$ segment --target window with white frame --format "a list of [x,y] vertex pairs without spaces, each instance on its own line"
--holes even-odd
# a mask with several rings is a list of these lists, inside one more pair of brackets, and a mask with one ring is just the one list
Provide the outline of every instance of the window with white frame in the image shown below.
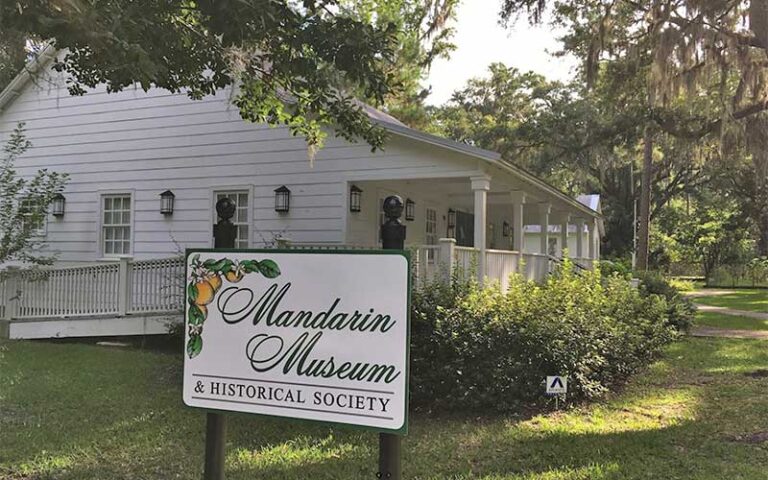
[[131,253],[131,194],[109,194],[102,196],[102,252],[105,256],[126,255]]
[[45,213],[35,217],[34,212],[38,210],[36,200],[31,198],[25,198],[20,200],[19,205],[20,221],[22,230],[26,230],[29,229],[34,236],[43,236],[46,232],[46,217]]
[[427,207],[425,215],[425,240],[427,245],[435,245],[438,243],[437,232],[437,209]]
[[[235,242],[235,248],[249,248],[249,196],[247,191],[238,190],[236,191],[224,191],[216,192],[214,204],[214,212],[216,202],[224,198],[228,198],[233,201],[236,207],[232,222],[237,228],[237,232]],[[220,220],[217,216],[217,222]]]
[[[427,207],[425,211],[425,241],[427,245],[438,245],[437,230],[437,210],[433,208]],[[434,263],[435,259],[435,251],[431,250],[428,250],[428,263]]]

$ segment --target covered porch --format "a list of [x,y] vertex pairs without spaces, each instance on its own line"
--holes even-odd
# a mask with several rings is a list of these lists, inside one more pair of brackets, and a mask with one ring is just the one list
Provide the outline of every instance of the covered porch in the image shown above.
[[349,179],[345,186],[348,207],[345,221],[344,244],[354,248],[379,248],[381,244],[379,228],[384,220],[381,204],[388,195],[399,195],[407,205],[401,219],[406,227],[406,248],[413,252],[414,276],[420,282],[457,273],[463,275],[475,275],[479,282],[498,281],[506,288],[510,274],[519,273],[530,280],[542,280],[564,256],[570,257],[577,269],[591,269],[594,261],[599,258],[600,216],[597,211],[543,183],[536,184],[499,169],[494,169],[439,177],[378,179]]

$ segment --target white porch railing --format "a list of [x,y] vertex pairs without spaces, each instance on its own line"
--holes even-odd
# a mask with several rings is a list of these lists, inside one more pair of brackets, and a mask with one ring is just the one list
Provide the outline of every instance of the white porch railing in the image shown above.
[[85,267],[71,267],[56,269],[34,270],[21,271],[8,277],[7,292],[15,297],[16,303],[11,299],[5,306],[10,310],[8,318],[31,318],[64,317],[118,313],[119,285],[119,264],[102,264]]
[[[493,281],[498,281],[504,290],[508,289],[510,276],[516,273],[522,275],[526,280],[543,281],[554,269],[556,264],[549,255],[534,253],[521,253],[516,251],[488,249],[485,251],[484,266],[484,278]],[[443,280],[449,281],[449,276],[446,272],[452,272],[460,278],[469,279],[478,274],[480,251],[472,247],[461,247],[455,245],[455,240],[449,239],[441,239],[439,251],[437,255],[439,267],[437,271],[442,275]],[[593,265],[593,259],[573,259],[577,269],[591,269]]]
[[[448,254],[452,260],[452,267],[459,278],[466,279],[476,275],[479,259],[479,252],[475,249],[471,247],[454,247],[453,255]],[[443,261],[447,263],[444,258],[447,255],[443,254]]]
[[139,313],[162,312],[181,310],[184,302],[184,263],[182,258],[169,258],[165,259],[140,261],[130,263],[130,301],[127,309],[128,313]]
[[[116,262],[58,268],[20,271],[7,270],[0,277],[0,320],[97,316],[119,316],[180,312],[184,301],[184,260],[179,257],[153,260],[131,261],[125,258]],[[410,247],[412,254],[412,272],[415,285],[436,280],[449,281],[452,274],[467,279],[477,276],[480,252],[472,247],[457,247],[454,240],[442,239],[440,245]],[[512,273],[521,273],[526,279],[541,281],[550,273],[554,264],[547,255],[503,250],[485,250],[485,278],[500,282],[503,289],[507,288]],[[572,260],[582,268],[591,269],[594,260],[581,258]],[[294,248],[318,249],[312,246],[299,246]],[[328,246],[321,249],[350,247]]]
[[519,252],[502,250],[486,250],[486,266],[485,273],[486,277],[499,281],[503,290],[507,289],[509,285],[509,279],[511,275],[519,271],[519,265],[520,257]]
[[421,284],[432,281],[438,277],[441,268],[438,259],[440,248],[438,245],[426,245],[408,248],[411,252],[411,268],[413,279],[416,284]]
[[90,316],[121,316],[131,314],[169,312],[180,311],[183,304],[183,258],[167,258],[167,259],[132,262],[124,258],[117,262],[78,266],[17,271],[6,271],[0,282],[0,311],[3,319],[23,319]]

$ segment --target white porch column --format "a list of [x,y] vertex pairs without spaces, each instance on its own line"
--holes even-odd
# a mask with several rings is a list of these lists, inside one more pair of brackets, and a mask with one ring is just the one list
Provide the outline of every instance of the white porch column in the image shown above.
[[584,231],[584,227],[585,223],[583,218],[576,218],[575,223],[576,221],[576,228],[577,232],[576,241],[576,253],[575,258],[584,258],[583,245]]
[[589,237],[588,244],[589,254],[588,258],[593,260],[596,258],[597,242],[597,225],[596,220],[589,223],[589,234],[588,239]]
[[549,218],[551,211],[551,204],[547,203],[543,203],[539,205],[540,213],[540,227],[541,231],[540,236],[540,253],[546,255],[548,254],[549,238]]
[[561,218],[561,226],[560,224],[561,231],[561,257],[564,258],[566,257],[566,253],[571,257],[573,257],[573,252],[567,252],[568,248],[568,229],[570,218],[570,214],[563,214]]
[[513,228],[513,238],[512,249],[522,254],[524,247],[524,205],[526,202],[526,196],[524,192],[520,191],[511,191],[513,214],[512,224]]
[[594,260],[599,260],[600,256],[600,240],[598,220],[596,217],[593,221],[592,229],[590,229],[591,235],[591,240],[592,250],[590,253],[590,257]]
[[479,252],[477,271],[479,285],[482,285],[485,276],[486,250],[487,203],[487,193],[490,188],[490,178],[486,176],[471,177],[471,187],[474,194],[474,246]]
[[439,241],[440,248],[439,253],[439,267],[446,283],[450,284],[454,267],[454,263],[456,239],[452,238],[440,238]]

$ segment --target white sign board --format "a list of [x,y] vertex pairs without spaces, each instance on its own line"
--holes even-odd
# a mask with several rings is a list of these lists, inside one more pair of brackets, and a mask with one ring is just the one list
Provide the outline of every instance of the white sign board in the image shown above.
[[186,281],[186,321],[183,399],[188,406],[354,425],[404,433],[407,428],[409,316],[409,259],[401,252],[373,251],[323,251],[237,250],[189,250],[187,254]]
[[550,395],[567,394],[567,377],[563,376],[547,376],[546,381],[546,394]]

